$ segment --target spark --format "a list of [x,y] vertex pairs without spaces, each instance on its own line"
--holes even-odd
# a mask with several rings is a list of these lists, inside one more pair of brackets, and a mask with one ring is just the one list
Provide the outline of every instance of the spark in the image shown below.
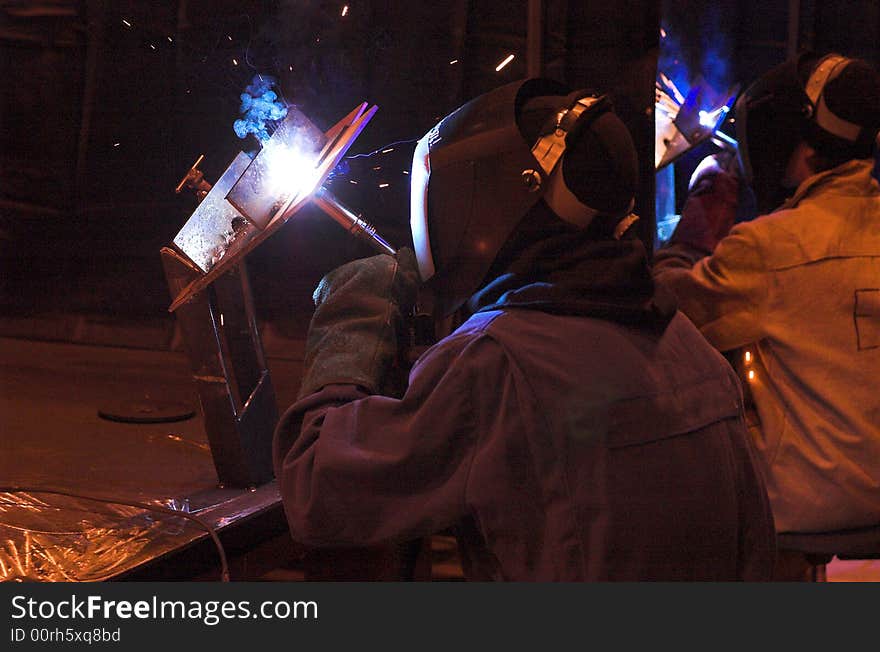
[[152,44],[150,44],[151,49],[156,50],[156,48],[155,44],[150,43]]
[[121,143],[119,142],[117,142],[113,144],[113,147],[119,147]]
[[358,185],[358,182],[355,180],[349,180],[350,183],[356,185]]
[[342,9],[341,16],[344,17],[347,15],[349,7],[347,6],[349,5],[345,5]]
[[750,364],[751,363],[752,355],[750,351],[746,351],[744,355],[744,360],[746,364]]
[[497,72],[504,68],[505,66],[513,60],[515,55],[513,54],[509,54],[502,62],[498,64],[495,69],[496,71]]
[[231,36],[232,35],[227,35],[227,39],[230,41],[232,41],[233,40]]
[[132,27],[132,24],[128,21],[126,19],[122,19],[123,24],[127,27],[130,28]]
[[410,174],[409,173],[409,171],[407,170],[403,170],[402,173],[406,175]]
[[291,65],[289,65],[289,71],[293,72],[291,71],[293,71],[293,66]]
[[371,170],[378,171],[382,169],[381,166],[374,166]]
[[379,188],[384,188],[389,187],[390,184],[388,183],[380,183],[379,186]]
[[388,148],[387,148],[381,151],[382,154],[388,153],[394,151],[394,148],[392,147]]
[[454,65],[454,64],[458,63],[459,60],[457,59],[452,59],[454,60],[450,60],[449,63],[450,65]]
[[755,375],[756,375],[754,370],[750,370],[748,373],[748,378],[750,381],[755,379]]
[[662,28],[661,27],[660,32],[661,38],[666,38],[667,34],[665,30]]
[[171,36],[167,36],[167,39],[168,41],[173,43],[173,40]]
[[238,66],[238,63],[237,59],[233,58],[232,61],[235,66]]

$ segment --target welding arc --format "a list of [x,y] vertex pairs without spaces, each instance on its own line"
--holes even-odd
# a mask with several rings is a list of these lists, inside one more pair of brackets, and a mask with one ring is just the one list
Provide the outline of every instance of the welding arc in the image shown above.
[[21,486],[0,486],[0,493],[42,493],[101,503],[122,505],[144,510],[183,518],[193,521],[206,531],[212,539],[219,555],[221,567],[221,581],[230,582],[230,574],[225,550],[214,527],[202,519],[192,514],[155,505],[145,503],[108,498],[46,488]]

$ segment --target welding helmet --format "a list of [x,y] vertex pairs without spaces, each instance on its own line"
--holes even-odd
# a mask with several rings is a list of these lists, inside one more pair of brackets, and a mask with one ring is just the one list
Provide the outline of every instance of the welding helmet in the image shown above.
[[578,228],[587,228],[596,217],[625,218],[632,210],[637,180],[637,157],[630,133],[614,112],[609,97],[570,89],[550,79],[531,79],[510,83],[467,102],[428,131],[415,148],[411,178],[411,227],[420,276],[434,292],[439,314],[451,315],[481,286],[496,256],[522,219],[542,200],[556,217]]
[[798,143],[804,140],[821,155],[835,162],[856,158],[870,158],[880,122],[880,84],[876,73],[866,62],[832,54],[823,57],[808,52],[777,66],[760,77],[740,96],[735,107],[736,128],[745,179],[754,191],[759,213],[767,212],[777,207],[794,190],[783,185],[788,163]]

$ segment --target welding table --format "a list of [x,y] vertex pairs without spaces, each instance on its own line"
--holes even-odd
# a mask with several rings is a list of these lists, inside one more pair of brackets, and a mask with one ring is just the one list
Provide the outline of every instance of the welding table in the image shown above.
[[[65,490],[72,493],[188,511],[214,527],[228,555],[232,579],[254,579],[278,565],[285,555],[294,554],[274,481],[250,489],[220,488],[198,408],[198,401],[185,355],[181,352],[106,347],[0,338],[0,431],[2,435],[0,485]],[[0,580],[55,581],[220,579],[218,552],[207,531],[192,521],[130,506],[35,492],[0,493]],[[191,406],[196,414],[187,420],[157,423],[127,423],[99,417],[103,407],[128,398],[134,401],[174,401]],[[298,360],[270,359],[279,403],[293,397],[301,364]]]

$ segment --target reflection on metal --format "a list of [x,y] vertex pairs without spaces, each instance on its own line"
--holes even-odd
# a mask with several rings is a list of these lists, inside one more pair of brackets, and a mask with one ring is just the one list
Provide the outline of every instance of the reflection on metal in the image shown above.
[[683,95],[671,80],[661,72],[655,86],[655,169],[659,170],[673,162],[695,147],[710,140],[720,148],[736,154],[737,145],[735,140],[718,131],[725,120],[738,91],[738,85],[717,97],[709,86],[698,79],[687,95]]
[[226,200],[226,196],[251,162],[250,158],[245,154],[240,152],[220,178],[206,194],[190,218],[174,239],[174,244],[203,272],[207,273],[228,250],[237,232],[248,224],[240,212]]

